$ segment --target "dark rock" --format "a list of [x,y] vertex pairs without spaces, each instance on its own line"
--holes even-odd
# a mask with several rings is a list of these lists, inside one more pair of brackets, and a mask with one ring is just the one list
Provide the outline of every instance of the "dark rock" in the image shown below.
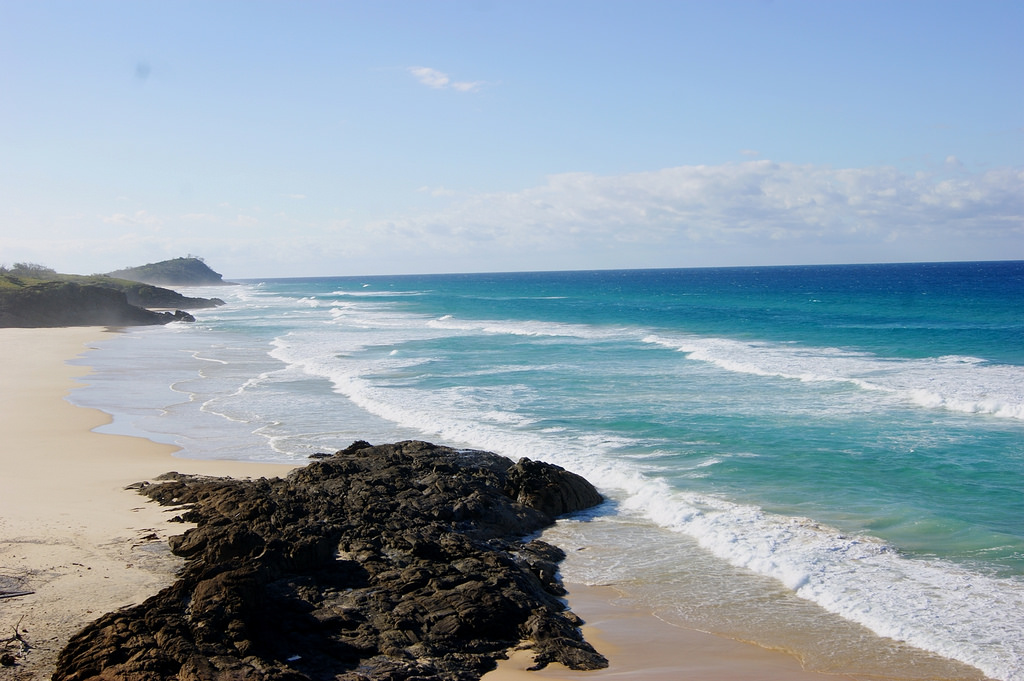
[[218,298],[207,298],[187,297],[173,290],[149,284],[99,275],[94,275],[76,283],[84,283],[109,288],[123,292],[129,304],[147,309],[199,309],[216,307],[224,305],[224,301]]
[[187,309],[200,309],[217,307],[225,305],[224,300],[217,298],[209,298],[187,297],[173,290],[141,283],[95,277],[96,285],[113,288],[124,292],[129,303],[140,307],[168,309],[172,308]]
[[542,511],[553,517],[581,509],[599,505],[603,499],[590,483],[580,476],[553,465],[523,458],[509,470],[506,492],[520,503]]
[[538,668],[555,660],[575,669],[599,668],[608,664],[579,634],[580,620],[565,609],[556,565],[565,554],[542,541],[519,539],[550,524],[554,516],[599,504],[602,498],[585,480],[560,468],[523,459],[517,463],[490,453],[456,450],[415,441],[373,447],[362,441],[280,479],[248,481],[169,475],[139,491],[166,505],[185,505],[181,519],[198,524],[170,542],[173,552],[188,559],[177,583],[140,605],[103,616],[73,638],[60,656],[53,681],[127,681],[131,679],[356,680],[477,680],[507,649],[526,639],[533,641]]

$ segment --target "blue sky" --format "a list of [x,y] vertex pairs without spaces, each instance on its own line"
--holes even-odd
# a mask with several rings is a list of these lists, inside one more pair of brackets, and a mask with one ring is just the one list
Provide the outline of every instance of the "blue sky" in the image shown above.
[[125,2],[0,0],[0,265],[32,260],[68,272],[92,273],[195,253],[228,277],[952,260],[1024,259],[1024,4],[1018,2],[812,1],[669,1]]

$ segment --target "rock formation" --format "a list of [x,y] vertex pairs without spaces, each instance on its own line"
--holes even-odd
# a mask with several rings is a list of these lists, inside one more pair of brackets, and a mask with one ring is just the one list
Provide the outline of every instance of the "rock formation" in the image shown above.
[[0,327],[52,327],[75,326],[120,326],[164,324],[174,321],[195,321],[192,316],[180,310],[174,313],[152,311],[129,304],[124,293],[104,286],[86,285],[61,281],[50,281],[27,286],[11,286],[0,288]]
[[532,642],[538,668],[555,660],[577,670],[606,667],[606,660],[581,638],[578,619],[564,607],[556,566],[565,554],[542,541],[522,539],[553,522],[555,516],[600,504],[602,498],[585,479],[552,465],[522,459],[518,464],[497,455],[411,441],[375,447],[361,441],[279,479],[248,481],[167,475],[141,491],[164,505],[185,505],[181,519],[198,525],[171,540],[171,551],[188,559],[176,583],[140,605],[107,614],[76,635],[61,654],[53,681],[127,681],[137,679],[177,681],[476,680],[509,648],[524,640]]

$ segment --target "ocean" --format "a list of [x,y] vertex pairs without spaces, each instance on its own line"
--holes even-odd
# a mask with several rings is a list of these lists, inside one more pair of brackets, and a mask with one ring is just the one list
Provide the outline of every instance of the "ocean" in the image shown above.
[[590,478],[610,500],[593,513],[559,522],[544,538],[567,549],[562,577],[571,582],[615,585],[627,600],[651,609],[670,622],[791,651],[813,670],[920,679],[953,678],[946,661],[960,661],[997,680],[1024,680],[1024,261],[269,279],[181,292],[226,300],[225,307],[196,311],[197,323],[125,330],[101,342],[80,361],[94,369],[69,399],[114,416],[102,430],[176,444],[184,457],[293,462],[364,439],[374,443],[413,439],[550,461]]

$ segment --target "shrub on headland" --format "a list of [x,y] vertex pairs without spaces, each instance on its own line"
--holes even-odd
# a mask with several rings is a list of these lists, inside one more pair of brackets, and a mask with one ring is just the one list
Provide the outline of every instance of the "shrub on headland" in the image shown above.
[[52,279],[58,276],[57,272],[51,268],[35,263],[15,263],[10,269],[0,264],[0,275],[20,278],[37,279]]

